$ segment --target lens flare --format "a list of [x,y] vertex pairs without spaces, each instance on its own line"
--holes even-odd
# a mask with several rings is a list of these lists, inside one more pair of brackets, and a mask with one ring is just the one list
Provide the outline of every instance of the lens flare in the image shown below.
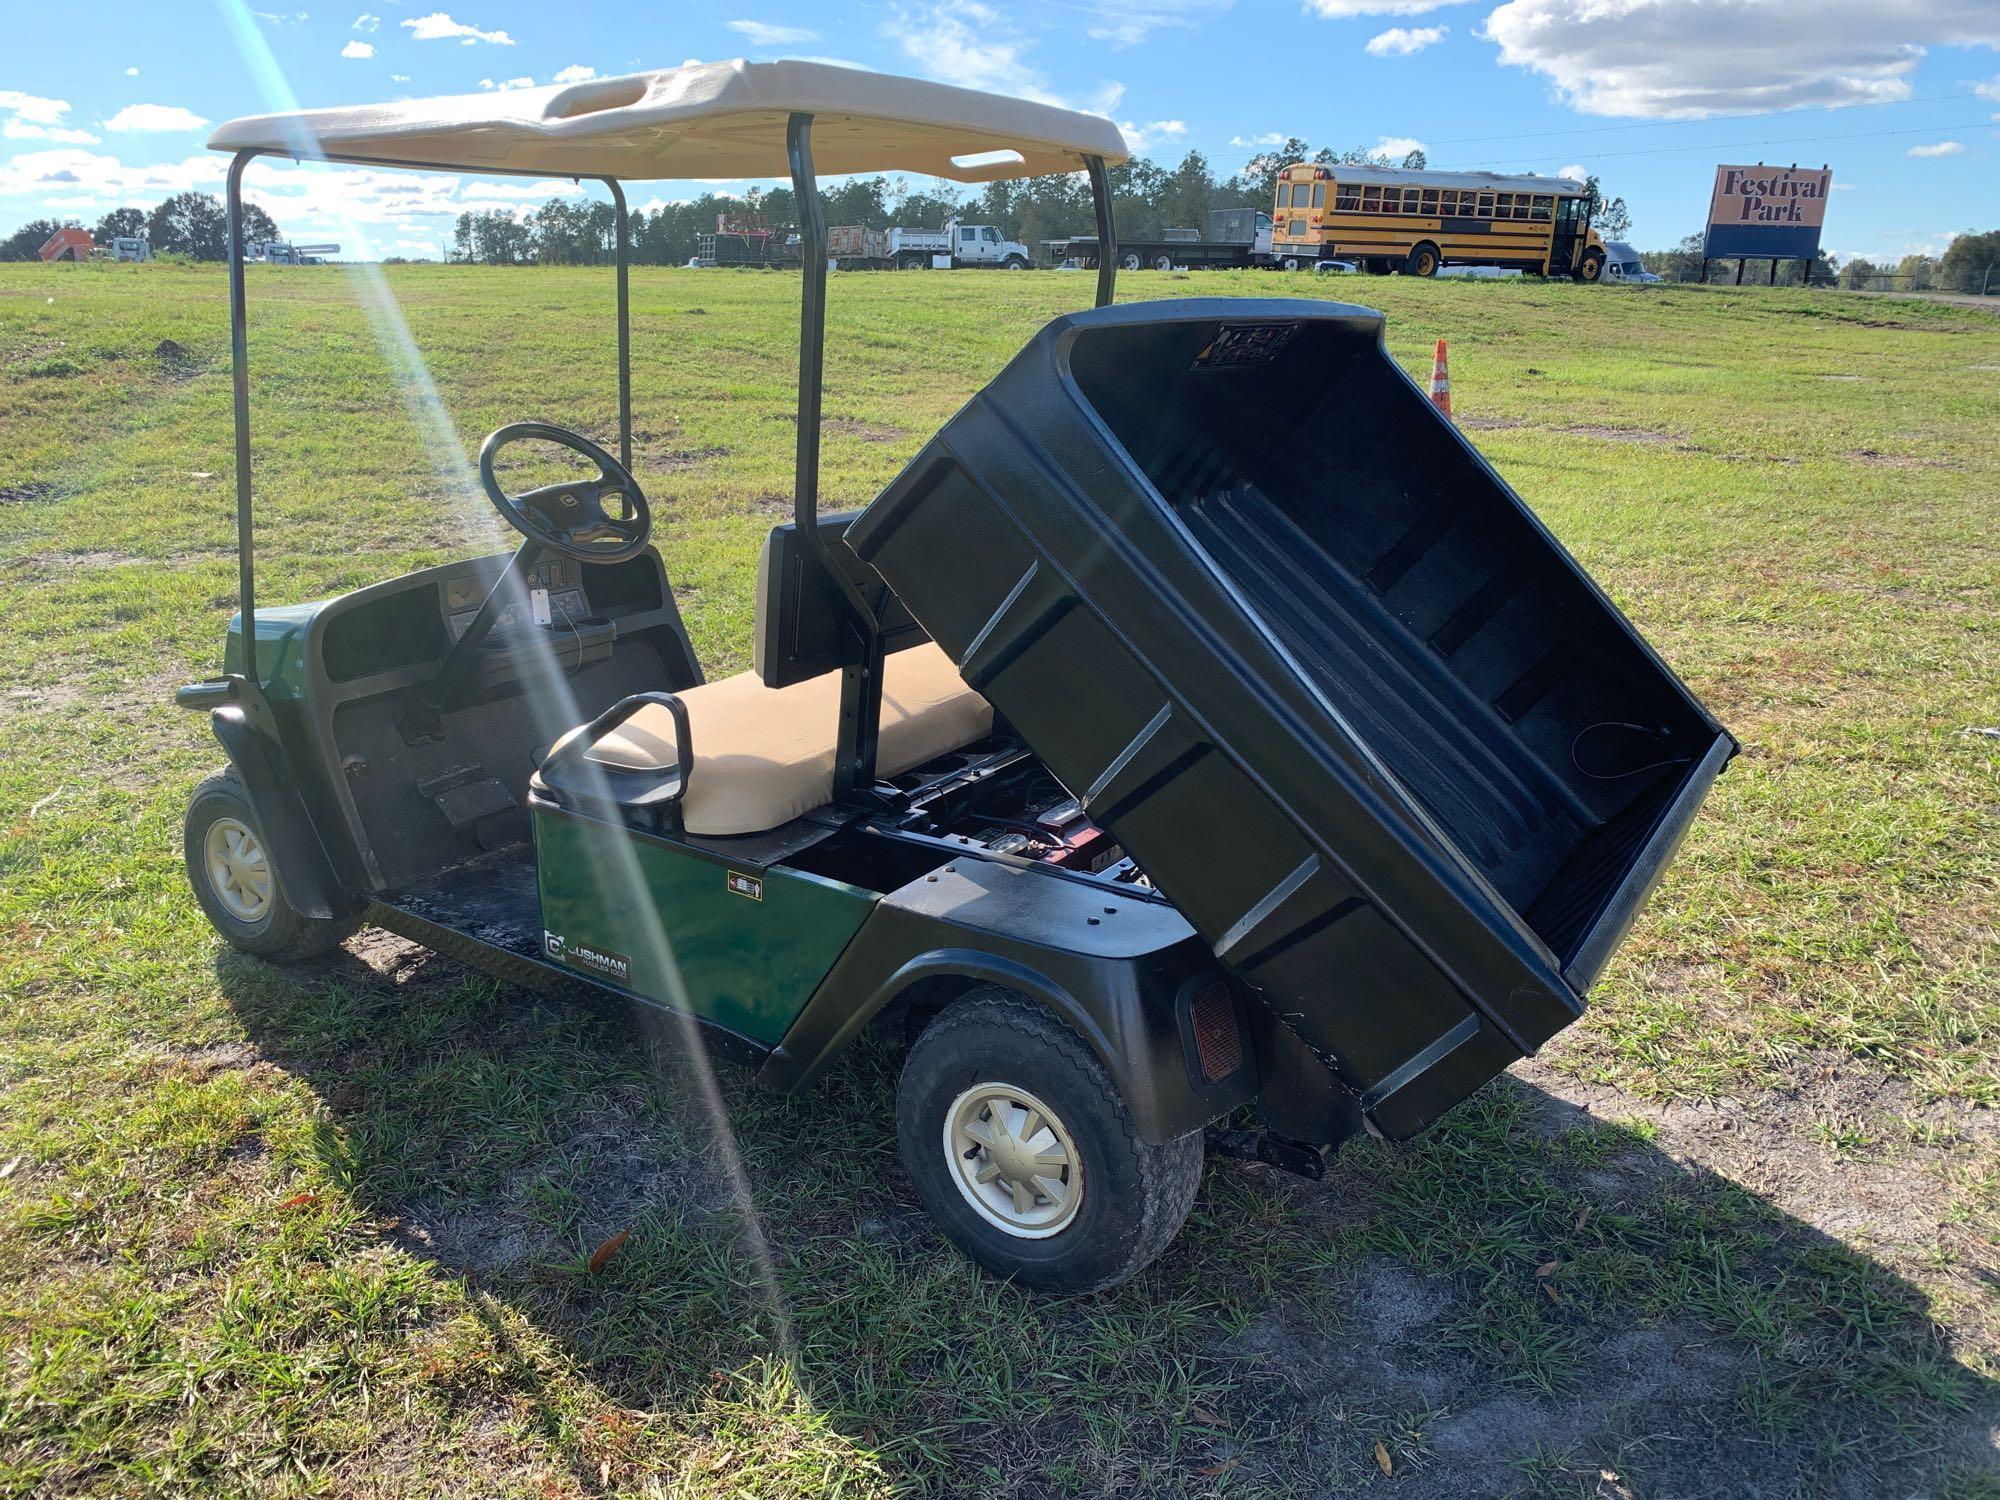
[[[464,520],[485,520],[490,535],[492,518],[466,449],[376,257],[372,237],[342,208],[335,209],[343,241],[355,247],[356,259],[343,265],[439,483]],[[775,1264],[724,1100],[669,937],[655,907],[640,902],[641,926],[633,942],[666,980],[680,1048],[713,1123],[716,1150],[736,1204],[744,1238],[780,1354],[797,1377],[799,1363],[790,1314],[776,1276]],[[274,113],[295,114],[299,102],[243,0],[223,0],[223,13],[267,107]],[[591,717],[579,707],[547,641],[542,643],[547,670],[531,674],[528,710],[554,735]],[[612,839],[610,860],[589,872],[601,896],[644,888],[643,875],[629,841]],[[303,126],[297,126],[288,152],[300,162],[326,161],[324,148]],[[525,612],[526,596],[519,569],[510,569],[506,583],[518,594],[513,602]],[[656,1025],[654,1009],[640,1006],[639,1014]],[[582,764],[603,780],[587,759]]]

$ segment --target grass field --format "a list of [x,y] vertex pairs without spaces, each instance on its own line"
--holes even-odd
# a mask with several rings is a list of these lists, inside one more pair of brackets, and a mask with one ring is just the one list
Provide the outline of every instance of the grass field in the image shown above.
[[[235,587],[224,277],[208,268],[0,266],[0,1196],[0,1492],[771,1496],[2000,1495],[2000,968],[1995,936],[2000,850],[2000,318],[1965,308],[1828,293],[1293,279],[1283,289],[1385,307],[1392,351],[1415,371],[1445,334],[1461,424],[1745,745],[1578,1027],[1411,1146],[1350,1145],[1321,1185],[1212,1161],[1189,1228],[1161,1263],[1116,1294],[1065,1303],[989,1283],[932,1237],[893,1161],[893,1052],[870,1043],[814,1096],[776,1100],[724,1069],[719,1124],[671,1029],[619,1011],[556,1007],[369,932],[325,963],[283,972],[223,952],[180,874],[179,814],[219,750],[170,689],[215,667]],[[341,271],[260,269],[251,276],[263,600],[316,597],[497,543],[495,527],[424,420],[426,385],[388,355],[400,332]],[[754,549],[789,503],[797,282],[781,274],[641,270],[633,278],[637,467],[696,643],[711,672],[747,664]],[[1048,317],[1088,297],[1083,276],[837,277],[825,439],[828,502],[862,502]],[[386,279],[462,445],[523,416],[613,433],[611,288],[605,273],[404,267]],[[1268,276],[1128,276],[1128,297],[1270,293]],[[631,1238],[596,1275],[590,1251],[618,1229]]]

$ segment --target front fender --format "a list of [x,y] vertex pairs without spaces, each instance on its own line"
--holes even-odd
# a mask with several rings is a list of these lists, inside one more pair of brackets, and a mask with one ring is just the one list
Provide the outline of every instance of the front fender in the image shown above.
[[273,731],[267,731],[254,722],[254,705],[238,700],[212,710],[209,726],[244,784],[257,817],[287,903],[302,916],[325,919],[346,911],[352,904],[346,897],[324,847],[285,764],[283,751]]

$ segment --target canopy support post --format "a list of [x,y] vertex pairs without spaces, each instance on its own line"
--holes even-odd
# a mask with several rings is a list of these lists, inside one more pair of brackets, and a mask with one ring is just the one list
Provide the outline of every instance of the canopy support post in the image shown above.
[[1095,213],[1099,251],[1097,272],[1096,307],[1110,306],[1114,300],[1117,263],[1117,247],[1111,188],[1107,168],[1101,156],[1085,156],[1085,165],[1092,192]]
[[845,604],[854,659],[843,668],[834,782],[835,798],[869,790],[875,782],[884,655],[879,619],[845,569],[835,565],[819,529],[817,515],[828,263],[827,230],[811,153],[811,114],[793,113],[787,123],[787,152],[798,215],[802,263],[801,334],[795,470],[795,521],[825,577]]
[[239,565],[239,606],[242,636],[242,673],[253,687],[259,687],[254,596],[253,520],[247,341],[247,305],[242,187],[243,172],[260,151],[248,148],[233,155],[226,178],[227,241],[228,245],[237,536]]
[[632,464],[629,279],[630,245],[628,207],[621,184],[614,178],[602,178],[610,192],[615,210],[616,260],[616,315],[617,319],[619,447],[620,461],[629,472]]

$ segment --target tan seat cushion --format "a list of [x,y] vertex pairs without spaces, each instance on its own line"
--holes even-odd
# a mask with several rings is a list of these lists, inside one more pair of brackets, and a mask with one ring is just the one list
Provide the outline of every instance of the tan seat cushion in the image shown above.
[[[841,675],[834,671],[779,690],[767,686],[753,673],[743,673],[680,693],[689,718],[695,760],[682,810],[684,828],[693,835],[722,836],[765,831],[827,804],[832,800]],[[975,741],[991,729],[992,708],[963,682],[947,654],[933,642],[892,654],[886,659],[876,774],[891,777]],[[599,742],[587,758],[614,769],[637,771],[669,770],[677,761],[676,727],[667,708],[648,704]]]

